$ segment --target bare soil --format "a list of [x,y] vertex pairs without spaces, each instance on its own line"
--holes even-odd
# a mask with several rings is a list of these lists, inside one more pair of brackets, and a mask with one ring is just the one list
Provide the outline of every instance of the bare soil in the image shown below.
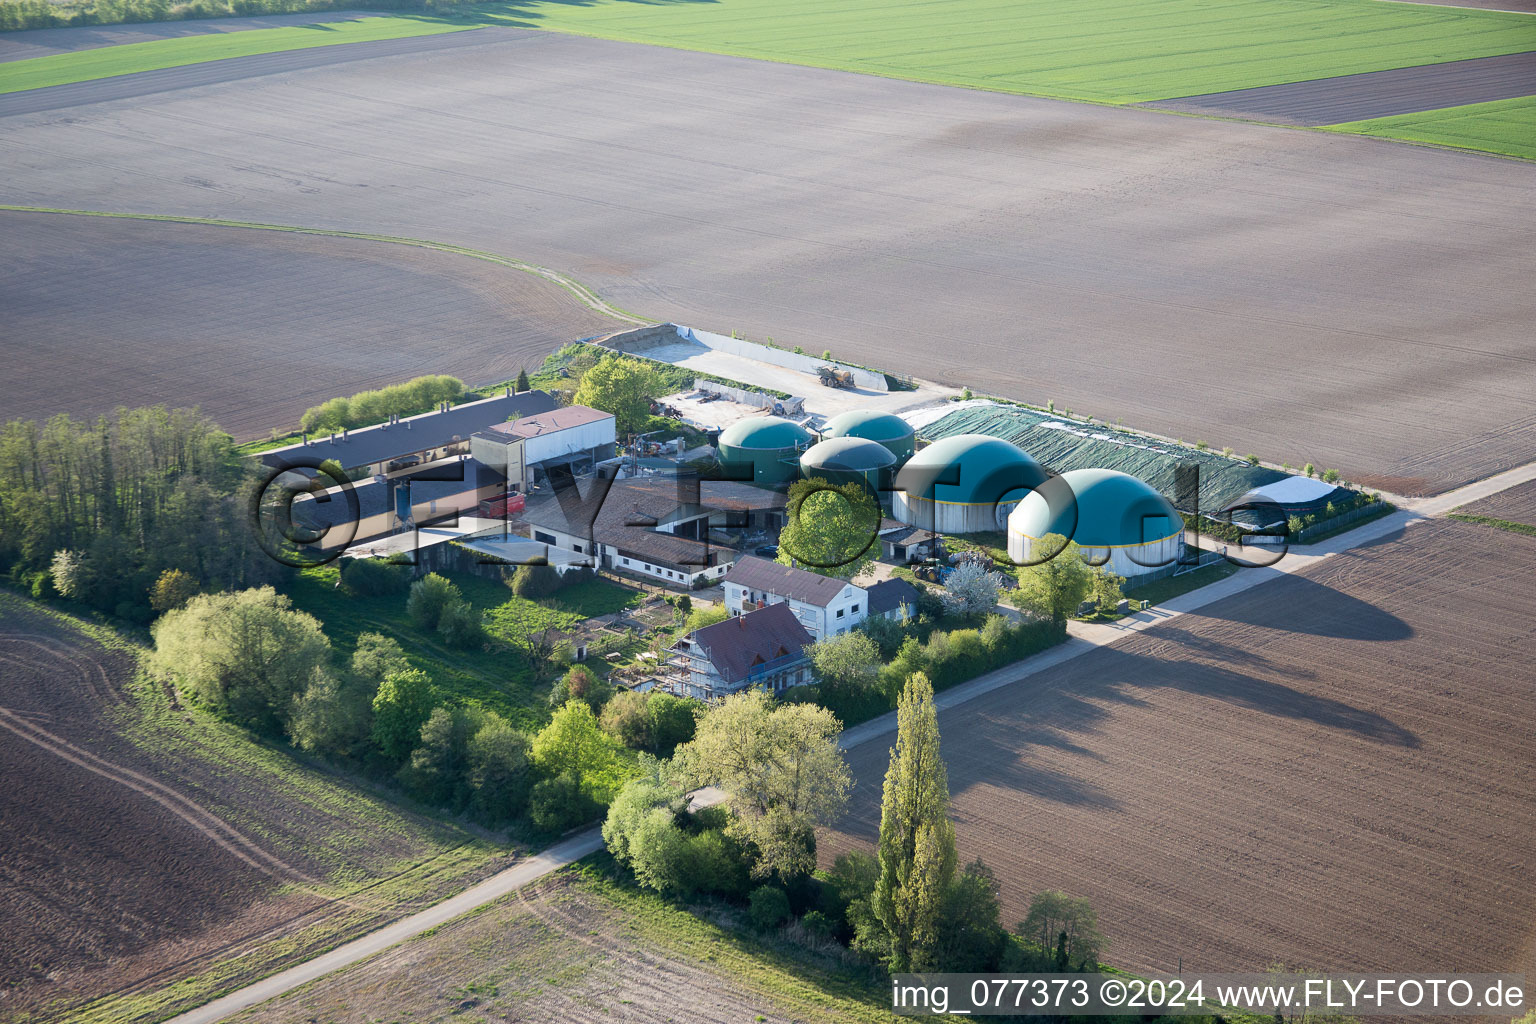
[[1320,126],[1518,97],[1536,94],[1536,51],[1403,68],[1149,102],[1142,106],[1302,125]]
[[[115,102],[110,85],[85,89],[68,109],[0,117],[0,200],[13,204],[198,215],[383,233],[451,242],[559,268],[634,313],[775,343],[1062,408],[1297,465],[1310,462],[1396,494],[1433,493],[1536,458],[1536,299],[1530,164],[1364,138],[988,93],[550,33],[482,30],[473,46],[348,62],[218,82],[190,69],[155,95]],[[329,391],[351,382],[326,363],[359,305],[406,317],[418,300],[388,296],[392,273],[337,277],[324,307],[325,277],[303,280],[297,305],[320,318],[288,379],[304,382],[318,362]],[[502,347],[497,333],[436,340],[425,329],[406,344],[419,367],[452,371],[451,352],[473,368]],[[143,391],[194,385],[200,363],[227,370],[183,330],[186,370]],[[77,367],[29,348],[31,386],[46,389]],[[47,308],[64,317],[91,287],[88,273],[58,283]],[[266,343],[235,371],[265,383],[282,358]],[[99,263],[115,263],[110,232]],[[366,348],[344,346],[344,367]],[[26,393],[6,390],[6,412]]]
[[[372,883],[418,864],[423,899],[462,880],[433,877],[432,862],[470,837],[394,810],[338,780],[321,778],[294,763],[288,776],[274,776],[269,762],[245,758],[239,735],[183,713],[148,711],[164,699],[138,678],[132,650],[108,648],[13,597],[0,596],[0,779],[0,918],[6,922],[0,941],[0,1020],[73,1019],[71,1011],[93,998],[161,987],[274,939],[291,940],[290,953],[303,953],[315,939],[294,939],[300,930],[332,921],[335,935],[372,927],[401,913],[398,897],[375,891]],[[263,956],[250,956],[252,970],[267,962]]]
[[[998,872],[1006,923],[1022,920],[1033,893],[1053,888],[1090,899],[1110,940],[1109,961],[1136,970],[1256,971],[1275,961],[1317,969],[1536,971],[1536,667],[1536,539],[1449,521],[1431,521],[1232,597],[940,715],[961,859],[981,857]],[[868,744],[850,753],[857,781],[853,808],[840,831],[823,837],[822,856],[874,842],[887,744]]]
[[45,418],[62,411],[90,418],[120,405],[196,404],[242,441],[296,426],[303,410],[332,396],[377,387],[429,373],[452,373],[474,386],[512,379],[521,368],[535,369],[552,348],[616,326],[556,285],[532,274],[473,259],[394,244],[222,227],[0,211],[0,260],[7,268],[0,291],[7,318],[0,349],[7,371],[0,389],[0,417]]
[[1458,513],[1488,517],[1536,527],[1536,481],[1531,481],[1457,508]]

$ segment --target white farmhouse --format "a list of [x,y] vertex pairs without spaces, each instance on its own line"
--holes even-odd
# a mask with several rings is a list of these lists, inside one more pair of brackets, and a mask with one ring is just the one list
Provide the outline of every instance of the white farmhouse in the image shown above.
[[737,560],[724,577],[725,606],[730,615],[737,616],[778,603],[788,604],[795,617],[815,641],[844,633],[860,624],[868,614],[868,594],[863,588],[846,581],[835,579],[754,556],[744,556]]

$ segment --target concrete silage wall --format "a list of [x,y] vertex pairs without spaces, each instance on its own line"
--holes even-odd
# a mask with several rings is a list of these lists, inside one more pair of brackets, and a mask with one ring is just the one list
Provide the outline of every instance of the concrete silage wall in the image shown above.
[[679,326],[675,328],[680,339],[697,343],[711,349],[813,375],[817,374],[819,367],[830,365],[852,374],[856,386],[861,389],[885,392],[889,390],[884,375],[854,366],[757,344],[752,342]]
[[738,388],[701,378],[694,381],[694,389],[701,391],[716,394],[737,403],[772,411],[777,406],[781,409],[784,416],[794,416],[802,414],[804,399],[797,397],[780,399],[766,393]]

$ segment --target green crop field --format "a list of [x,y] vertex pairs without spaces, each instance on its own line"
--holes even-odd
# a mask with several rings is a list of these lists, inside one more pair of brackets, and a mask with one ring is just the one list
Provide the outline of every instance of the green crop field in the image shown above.
[[226,34],[192,36],[97,48],[4,63],[0,63],[0,94],[246,56],[348,43],[422,36],[465,30],[478,26],[423,17],[389,16],[300,26],[231,32]]
[[328,44],[429,34],[490,24],[523,26],[983,89],[1113,103],[1145,101],[1536,49],[1536,33],[1530,15],[1362,0],[1040,0],[1024,3],[1015,0],[847,0],[834,6],[809,0],[660,0],[651,4],[625,0],[519,0],[457,9],[446,19],[390,15],[349,22],[182,38],[42,57],[0,65],[0,93],[237,56]]
[[1529,15],[1361,0],[948,0],[846,0],[835,5],[813,0],[733,0],[665,2],[528,0],[520,4],[479,8],[534,27],[985,89],[1118,103],[1167,98],[1536,49],[1536,23]]
[[1511,99],[1354,122],[1331,126],[1328,130],[1467,148],[1536,160],[1536,95]]

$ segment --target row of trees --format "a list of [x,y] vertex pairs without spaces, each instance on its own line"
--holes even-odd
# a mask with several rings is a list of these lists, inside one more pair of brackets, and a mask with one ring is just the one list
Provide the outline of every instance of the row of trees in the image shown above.
[[[350,660],[338,662],[319,621],[268,586],[244,591],[195,596],[154,623],[152,668],[175,682],[189,700],[218,716],[269,738],[285,737],[300,749],[373,775],[393,777],[413,796],[435,806],[497,824],[526,814],[540,828],[557,832],[594,819],[634,770],[635,750],[666,755],[693,737],[698,702],[668,695],[621,692],[580,665],[572,667],[552,690],[553,712],[548,726],[530,737],[493,711],[471,702],[447,701],[427,673],[413,666],[396,639],[373,633],[361,633]],[[479,620],[450,581],[430,575],[413,584],[408,602],[410,616],[454,643],[455,618]]]
[[131,621],[146,622],[165,607],[152,604],[153,592],[169,572],[176,579],[162,600],[184,592],[188,581],[194,590],[227,589],[272,582],[284,571],[260,549],[248,523],[247,499],[255,482],[235,451],[231,438],[197,410],[157,408],[122,409],[88,424],[62,414],[42,423],[15,419],[0,429],[0,568],[39,597],[62,596]]
[[[262,14],[301,13],[351,9],[347,0],[186,0],[182,2],[167,0],[66,0],[57,4],[45,0],[5,0],[0,6],[0,32],[26,29],[216,18]],[[456,6],[455,0],[376,0],[373,9],[416,9],[431,10]]]
[[[697,738],[679,747],[671,761],[647,761],[640,776],[623,787],[609,809],[602,832],[608,849],[640,884],[683,901],[714,898],[741,905],[753,925],[767,930],[800,918],[786,934],[840,942],[892,971],[1095,970],[1104,943],[1088,903],[1053,891],[1039,895],[1012,935],[1001,926],[996,880],[980,860],[960,867],[948,810],[949,796],[930,684],[921,673],[910,676],[899,697],[897,738],[885,782],[877,853],[840,855],[830,870],[816,871],[815,828],[834,822],[844,809],[851,780],[838,743],[841,726],[825,708],[779,704],[757,691],[730,696],[700,719]],[[690,806],[687,790],[712,785],[725,792],[723,806]]]
[[300,429],[312,433],[338,430],[381,423],[393,415],[408,416],[430,411],[443,402],[456,403],[464,397],[465,387],[462,380],[448,375],[427,375],[380,389],[363,391],[346,397],[335,397],[306,410],[300,418]]
[[792,701],[813,701],[833,710],[843,722],[862,721],[895,708],[907,677],[921,672],[940,690],[1020,660],[1060,642],[1065,636],[1064,620],[1013,622],[1001,615],[987,615],[978,626],[943,631],[926,614],[903,622],[871,617],[855,630],[819,641],[808,649],[819,683],[789,691],[785,698]]

